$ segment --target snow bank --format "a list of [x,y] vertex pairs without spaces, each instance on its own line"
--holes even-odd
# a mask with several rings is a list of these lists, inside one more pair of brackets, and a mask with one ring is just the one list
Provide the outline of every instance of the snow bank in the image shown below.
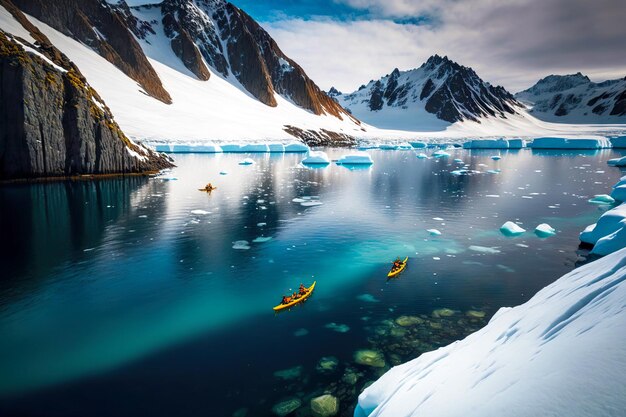
[[587,139],[579,138],[545,137],[540,137],[533,140],[533,142],[528,146],[534,149],[594,149],[611,148],[611,142],[606,138],[591,138]]
[[519,417],[550,416],[580,417],[597,415],[618,417],[623,415],[626,405],[624,390],[626,382],[626,346],[624,342],[626,290],[626,248],[616,253],[576,269],[542,290],[526,303],[517,307],[500,309],[487,326],[464,339],[391,369],[359,396],[355,417],[423,417],[438,416],[493,417],[507,415]]
[[613,189],[610,195],[613,198],[617,201],[621,202],[625,202],[626,200],[626,176],[623,176],[613,187]]
[[325,152],[319,151],[310,151],[308,155],[300,162],[303,164],[329,164],[330,160],[328,156]]
[[593,254],[604,255],[611,253],[619,249],[626,247],[626,204],[621,205],[605,212],[596,223],[589,226],[579,235],[582,242],[594,245],[592,252]]
[[364,152],[358,152],[356,153],[348,154],[341,157],[337,162],[337,164],[347,164],[345,165],[354,164],[358,164],[369,165],[373,164],[373,161],[368,153]]
[[609,139],[611,143],[613,148],[626,148],[626,136],[616,136],[618,137],[613,137]]

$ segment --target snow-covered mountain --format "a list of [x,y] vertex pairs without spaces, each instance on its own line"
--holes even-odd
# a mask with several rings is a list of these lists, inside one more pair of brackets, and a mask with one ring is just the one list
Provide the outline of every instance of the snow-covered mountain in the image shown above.
[[626,78],[606,81],[598,83],[593,82],[586,76],[580,73],[569,75],[550,75],[538,81],[535,85],[528,89],[515,94],[516,99],[528,105],[533,116],[543,120],[555,122],[586,123],[624,123],[626,119]]
[[[134,137],[160,140],[196,140],[287,139],[296,135],[308,138],[317,137],[331,145],[338,136],[344,140],[363,130],[361,124],[330,98],[310,79],[299,65],[284,54],[267,32],[242,10],[224,0],[146,0],[147,5],[131,7],[123,0],[3,0],[1,4],[13,4],[63,52],[76,64],[110,107],[124,131]],[[6,12],[0,18],[0,28],[9,33],[14,24]]]
[[357,91],[347,94],[343,94],[333,88],[327,93],[340,104],[361,120],[377,127],[410,130],[440,130],[454,122],[471,121],[479,122],[484,118],[489,116],[504,119],[520,110],[520,105],[511,94],[502,87],[495,87],[484,81],[470,68],[460,65],[446,57],[434,55],[418,68],[407,71],[400,71],[396,68],[388,75],[360,87]]

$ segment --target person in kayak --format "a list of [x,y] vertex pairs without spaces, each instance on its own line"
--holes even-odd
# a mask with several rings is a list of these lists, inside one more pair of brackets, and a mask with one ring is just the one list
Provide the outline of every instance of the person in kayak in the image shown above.
[[396,270],[400,268],[402,265],[403,264],[399,257],[393,263],[392,270]]
[[306,294],[307,290],[305,286],[301,283],[299,289],[299,294],[302,295]]
[[291,297],[285,296],[283,296],[281,304],[288,304],[292,301]]
[[208,183],[205,187],[205,191],[210,192],[215,188],[211,183]]

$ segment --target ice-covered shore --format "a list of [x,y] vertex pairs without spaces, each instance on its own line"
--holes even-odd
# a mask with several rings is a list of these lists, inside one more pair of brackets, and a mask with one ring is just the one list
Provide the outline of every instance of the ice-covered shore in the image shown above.
[[540,291],[529,301],[517,307],[500,309],[486,327],[464,339],[391,369],[359,396],[355,417],[462,416],[470,417],[513,416],[616,416],[623,416],[626,409],[626,346],[624,339],[626,328],[626,248],[574,270]]

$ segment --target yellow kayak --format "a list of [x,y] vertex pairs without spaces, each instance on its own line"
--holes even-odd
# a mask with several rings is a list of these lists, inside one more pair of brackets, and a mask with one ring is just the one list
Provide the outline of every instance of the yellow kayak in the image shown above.
[[402,265],[397,269],[393,270],[393,269],[389,272],[387,276],[390,278],[394,277],[401,273],[406,267],[408,261],[408,257],[407,256],[403,262],[402,260]]
[[278,311],[289,308],[307,299],[312,293],[315,287],[316,283],[316,281],[314,281],[312,285],[308,288],[306,290],[305,294],[289,303],[285,304],[280,304],[274,307],[273,308],[274,311]]

